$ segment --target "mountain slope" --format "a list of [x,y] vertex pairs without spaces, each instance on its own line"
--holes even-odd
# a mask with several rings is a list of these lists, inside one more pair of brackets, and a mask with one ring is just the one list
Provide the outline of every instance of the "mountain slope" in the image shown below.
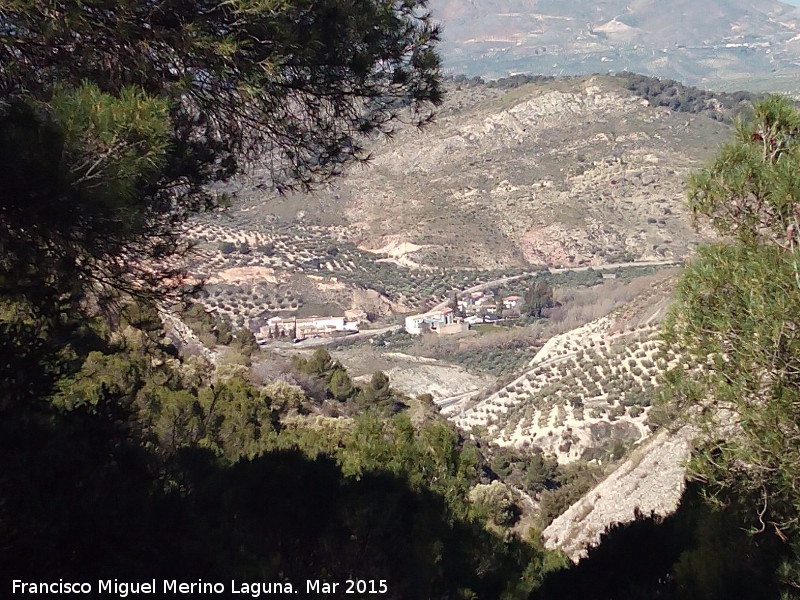
[[241,193],[247,200],[245,207],[232,216],[245,227],[258,223],[296,220],[331,228],[334,234],[367,250],[400,250],[393,259],[425,267],[505,268],[537,264],[597,264],[627,260],[682,258],[697,238],[683,209],[683,182],[688,171],[699,166],[728,134],[728,127],[705,116],[681,114],[652,106],[622,87],[618,78],[598,77],[537,82],[509,90],[454,87],[435,124],[425,130],[401,129],[392,141],[375,145],[371,168],[354,168],[332,188],[309,195],[273,197],[252,188]]

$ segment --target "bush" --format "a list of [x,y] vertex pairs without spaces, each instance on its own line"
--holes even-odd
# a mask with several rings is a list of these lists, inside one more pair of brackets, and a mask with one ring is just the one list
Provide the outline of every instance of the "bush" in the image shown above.
[[601,473],[600,468],[581,462],[577,462],[566,466],[563,473],[558,477],[557,488],[544,491],[540,497],[540,510],[537,521],[538,527],[543,530],[557,517],[567,510],[572,504],[578,500],[599,481]]
[[521,511],[512,492],[503,482],[494,481],[490,484],[479,484],[469,492],[469,499],[477,509],[478,514],[484,514],[494,525],[506,527],[514,525],[519,519]]

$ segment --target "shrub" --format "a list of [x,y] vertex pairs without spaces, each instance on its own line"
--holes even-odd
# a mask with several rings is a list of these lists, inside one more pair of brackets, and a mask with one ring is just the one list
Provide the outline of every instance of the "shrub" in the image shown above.
[[498,481],[494,481],[490,484],[479,484],[469,492],[469,500],[475,505],[479,513],[485,514],[496,526],[510,526],[518,521],[521,511],[515,501],[514,495],[506,485]]

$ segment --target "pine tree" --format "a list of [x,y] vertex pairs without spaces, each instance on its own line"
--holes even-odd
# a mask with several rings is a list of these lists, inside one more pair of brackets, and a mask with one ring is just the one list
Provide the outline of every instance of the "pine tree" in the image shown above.
[[[745,517],[755,532],[772,532],[796,545],[800,542],[800,363],[800,256],[798,218],[800,207],[800,112],[783,98],[771,97],[755,105],[752,121],[737,123],[735,138],[721,148],[712,165],[690,176],[688,196],[692,213],[710,223],[728,241],[703,247],[679,281],[678,297],[665,327],[666,339],[689,365],[669,374],[671,397],[694,417],[699,414],[706,431],[693,466],[696,476],[706,482],[708,495],[724,502],[744,502],[751,510]],[[800,579],[789,577],[796,584]]]
[[75,307],[87,292],[113,297],[118,291],[146,296],[180,288],[183,278],[174,256],[189,249],[178,228],[193,212],[216,206],[220,199],[207,184],[227,180],[256,158],[266,167],[275,190],[308,189],[338,174],[346,162],[367,160],[364,140],[375,134],[391,132],[402,115],[419,125],[429,120],[431,105],[440,102],[439,61],[434,49],[439,34],[422,0],[406,2],[315,0],[284,2],[271,0],[191,1],[21,0],[0,5],[0,190],[0,294],[31,301],[36,310],[56,309],[65,298]]

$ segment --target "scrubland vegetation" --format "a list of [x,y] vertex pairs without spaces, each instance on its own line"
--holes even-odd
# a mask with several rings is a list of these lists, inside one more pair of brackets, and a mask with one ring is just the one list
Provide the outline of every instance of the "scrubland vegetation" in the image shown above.
[[648,100],[652,106],[666,107],[674,111],[698,114],[705,114],[716,120],[729,122],[740,113],[751,111],[752,103],[758,99],[758,95],[746,91],[732,92],[713,92],[686,85],[676,81],[651,77],[634,73],[623,72],[615,76],[623,81],[627,89]]

